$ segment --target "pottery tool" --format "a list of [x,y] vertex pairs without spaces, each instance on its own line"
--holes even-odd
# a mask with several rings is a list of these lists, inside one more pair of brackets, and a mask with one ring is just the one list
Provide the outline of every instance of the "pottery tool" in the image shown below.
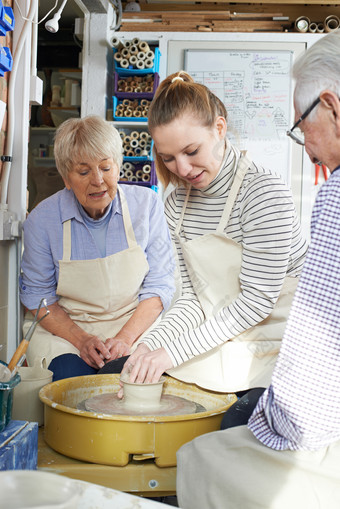
[[[12,372],[12,377],[16,373],[17,369],[21,366],[25,358],[25,354],[27,350],[30,340],[33,334],[36,327],[50,312],[47,307],[47,302],[44,297],[40,302],[36,312],[32,323],[26,334],[26,335],[20,343],[8,365],[8,369]],[[38,315],[40,310],[43,305],[46,309],[46,313],[38,319]]]

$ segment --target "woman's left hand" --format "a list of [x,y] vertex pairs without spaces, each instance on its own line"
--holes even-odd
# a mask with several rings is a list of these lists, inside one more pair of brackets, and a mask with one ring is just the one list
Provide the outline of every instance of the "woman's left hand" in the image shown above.
[[168,369],[172,368],[173,364],[168,354],[164,348],[159,348],[159,349],[142,354],[135,358],[130,357],[126,363],[133,364],[129,379],[130,382],[143,383],[149,383],[158,382],[163,373]]

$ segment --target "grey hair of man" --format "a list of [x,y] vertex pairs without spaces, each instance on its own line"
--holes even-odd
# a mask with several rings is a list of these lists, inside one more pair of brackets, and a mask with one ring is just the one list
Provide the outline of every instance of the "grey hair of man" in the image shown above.
[[[337,30],[324,36],[310,47],[305,53],[298,58],[293,67],[293,77],[295,81],[294,102],[299,114],[302,114],[324,90],[329,90],[335,93],[340,97],[340,30]],[[306,121],[313,121],[317,113],[318,106],[307,116]]]
[[122,140],[116,128],[111,124],[100,117],[95,115],[91,115],[83,118],[71,118],[62,123],[58,128],[55,135],[54,144],[54,154],[58,171],[63,178],[66,178],[68,174],[73,168],[75,163],[80,162],[86,162],[90,160],[100,160],[112,158],[120,169],[123,159]]

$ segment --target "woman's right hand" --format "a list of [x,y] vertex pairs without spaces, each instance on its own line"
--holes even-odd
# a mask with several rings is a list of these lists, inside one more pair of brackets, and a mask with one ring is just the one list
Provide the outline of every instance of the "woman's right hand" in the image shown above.
[[[141,343],[136,349],[129,357],[125,363],[120,376],[121,379],[130,380],[130,376],[133,369],[136,363],[139,358],[140,357],[150,352],[150,350],[146,345]],[[117,395],[119,399],[122,399],[124,394],[123,393],[123,389],[122,384],[120,381],[121,388],[118,393]]]
[[112,357],[110,351],[105,344],[105,343],[96,336],[89,336],[84,338],[79,347],[80,357],[90,366],[96,369],[99,369],[103,367],[105,363],[104,360],[108,360]]
[[[157,382],[165,371],[173,367],[173,364],[168,354],[164,348],[160,348],[156,350],[152,351],[144,344],[140,344],[136,350],[128,359],[125,364],[121,374],[121,379],[124,378],[132,383],[152,383]],[[123,395],[122,389],[118,392],[118,396],[120,399]]]

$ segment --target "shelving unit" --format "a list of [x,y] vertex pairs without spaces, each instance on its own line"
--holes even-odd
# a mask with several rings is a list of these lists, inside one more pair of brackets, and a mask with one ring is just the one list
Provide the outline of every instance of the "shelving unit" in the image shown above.
[[[66,80],[71,80],[76,83],[80,84],[82,79],[82,70],[74,68],[51,68],[41,69],[38,74],[44,79],[45,85],[43,105],[38,107],[36,111],[34,126],[30,127],[30,132],[28,162],[28,181],[29,199],[28,210],[30,211],[41,201],[64,187],[63,181],[57,170],[53,153],[53,141],[56,128],[67,118],[80,116],[80,106],[71,104],[56,106],[50,106],[53,85],[60,85],[63,97],[65,92],[63,90]],[[47,118],[43,115],[43,110],[50,114],[49,121],[55,125],[38,125]],[[43,73],[44,70],[48,71],[47,74]]]
[[[114,124],[122,137],[124,153],[122,169],[120,175],[120,183],[142,185],[157,190],[157,181],[152,153],[152,140],[147,128],[147,114],[149,105],[159,84],[159,65],[160,53],[158,47],[150,44],[146,41],[136,38],[129,41],[124,41],[124,45],[117,39],[117,47],[113,47],[114,77],[113,116]],[[148,62],[147,68],[143,68],[144,62]]]

